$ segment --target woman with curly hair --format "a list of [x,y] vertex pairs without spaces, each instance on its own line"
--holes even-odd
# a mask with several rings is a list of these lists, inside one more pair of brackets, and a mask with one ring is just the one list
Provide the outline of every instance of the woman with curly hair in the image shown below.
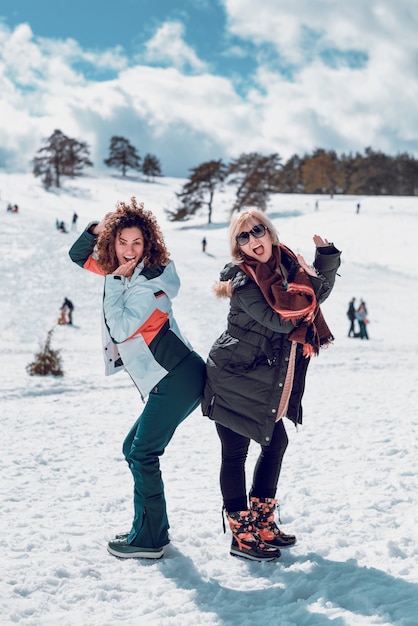
[[117,557],[154,559],[163,557],[163,547],[169,543],[168,530],[169,526],[159,460],[179,424],[199,405],[205,382],[205,364],[181,333],[173,316],[171,301],[178,293],[180,283],[174,264],[169,258],[162,233],[153,214],[133,197],[130,204],[119,202],[115,211],[106,215],[101,222],[90,223],[68,252],[72,260],[85,269],[104,275],[103,320],[103,333],[106,376],[124,369],[128,372],[146,403],[143,411],[124,441],[123,452],[134,478],[134,517],[130,532],[117,535],[108,545],[108,551]]

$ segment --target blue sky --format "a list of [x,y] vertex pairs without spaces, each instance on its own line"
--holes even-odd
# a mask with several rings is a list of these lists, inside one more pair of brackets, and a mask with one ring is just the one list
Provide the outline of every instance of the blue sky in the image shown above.
[[165,21],[178,19],[185,22],[188,28],[191,43],[208,51],[215,46],[217,51],[225,24],[225,13],[221,4],[216,1],[183,0],[179,3],[172,0],[121,0],[115,1],[103,0],[95,2],[77,0],[67,3],[54,2],[50,0],[8,0],[1,3],[0,15],[5,16],[10,27],[28,21],[38,36],[59,39],[74,38],[84,47],[106,48],[121,45],[125,46],[129,54],[135,53],[143,42],[152,35],[156,28]]
[[405,151],[418,154],[417,78],[418,74],[418,6],[414,0],[363,0],[295,0],[291,3],[280,0],[136,0],[58,3],[48,0],[8,0],[0,3],[0,167],[26,169],[43,139],[58,128],[70,136],[88,141],[96,167],[102,168],[112,134],[127,136],[142,156],[149,151],[160,158],[165,175],[186,176],[189,168],[214,157],[229,160],[244,152],[279,153],[283,159],[322,147],[340,152],[363,151],[368,145],[392,154]]
[[[27,22],[36,36],[51,39],[74,39],[85,49],[100,50],[121,47],[130,59],[141,59],[145,51],[145,45],[162,24],[169,22],[183,24],[185,41],[196,51],[197,56],[206,62],[211,71],[223,76],[233,77],[243,85],[257,66],[253,55],[257,49],[251,42],[229,33],[226,26],[227,15],[222,3],[217,0],[183,0],[179,2],[171,0],[120,0],[116,2],[107,0],[99,3],[77,0],[64,4],[47,0],[9,0],[0,4],[0,15],[10,27],[15,27],[23,22]],[[101,71],[93,76],[100,81],[111,77],[114,73]],[[82,71],[91,76],[92,68],[84,66]],[[157,62],[148,59],[149,65],[161,65],[161,58]]]
[[5,16],[8,24],[14,26],[27,21],[36,35],[40,37],[61,39],[74,38],[83,48],[102,49],[122,46],[131,58],[142,53],[144,44],[165,21],[178,21],[184,24],[188,42],[196,49],[199,55],[211,63],[220,73],[233,71],[235,62],[245,73],[246,67],[242,60],[223,56],[224,49],[229,45],[224,37],[226,17],[222,4],[215,0],[184,0],[177,2],[170,0],[127,0],[92,2],[77,0],[67,3],[52,2],[51,0],[12,0],[1,4],[0,15]]

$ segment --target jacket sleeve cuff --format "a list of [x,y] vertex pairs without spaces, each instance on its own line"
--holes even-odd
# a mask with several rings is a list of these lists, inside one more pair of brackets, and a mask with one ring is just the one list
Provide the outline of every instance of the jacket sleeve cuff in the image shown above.
[[93,221],[89,222],[85,229],[85,233],[86,232],[90,235],[96,239],[97,239],[97,235],[93,234],[91,231],[91,229],[99,224],[99,221]]

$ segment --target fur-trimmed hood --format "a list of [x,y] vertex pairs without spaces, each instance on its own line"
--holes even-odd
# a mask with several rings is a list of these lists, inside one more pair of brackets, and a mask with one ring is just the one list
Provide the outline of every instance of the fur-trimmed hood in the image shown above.
[[225,281],[219,281],[214,284],[212,288],[214,293],[217,298],[227,298],[225,297],[231,298],[233,293],[232,282],[230,278],[229,280]]

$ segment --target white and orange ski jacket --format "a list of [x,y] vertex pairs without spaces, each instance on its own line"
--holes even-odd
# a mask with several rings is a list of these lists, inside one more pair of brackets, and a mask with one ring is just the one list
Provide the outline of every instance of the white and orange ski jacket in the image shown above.
[[[124,369],[128,372],[144,399],[163,377],[191,352],[192,347],[181,333],[173,315],[171,300],[177,295],[180,285],[174,262],[170,261],[167,266],[158,266],[145,268],[139,263],[129,281],[126,277],[110,274],[104,276],[102,333],[106,375],[111,375]],[[97,238],[85,230],[69,250],[70,258],[83,268],[104,275],[94,257],[94,246]]]

